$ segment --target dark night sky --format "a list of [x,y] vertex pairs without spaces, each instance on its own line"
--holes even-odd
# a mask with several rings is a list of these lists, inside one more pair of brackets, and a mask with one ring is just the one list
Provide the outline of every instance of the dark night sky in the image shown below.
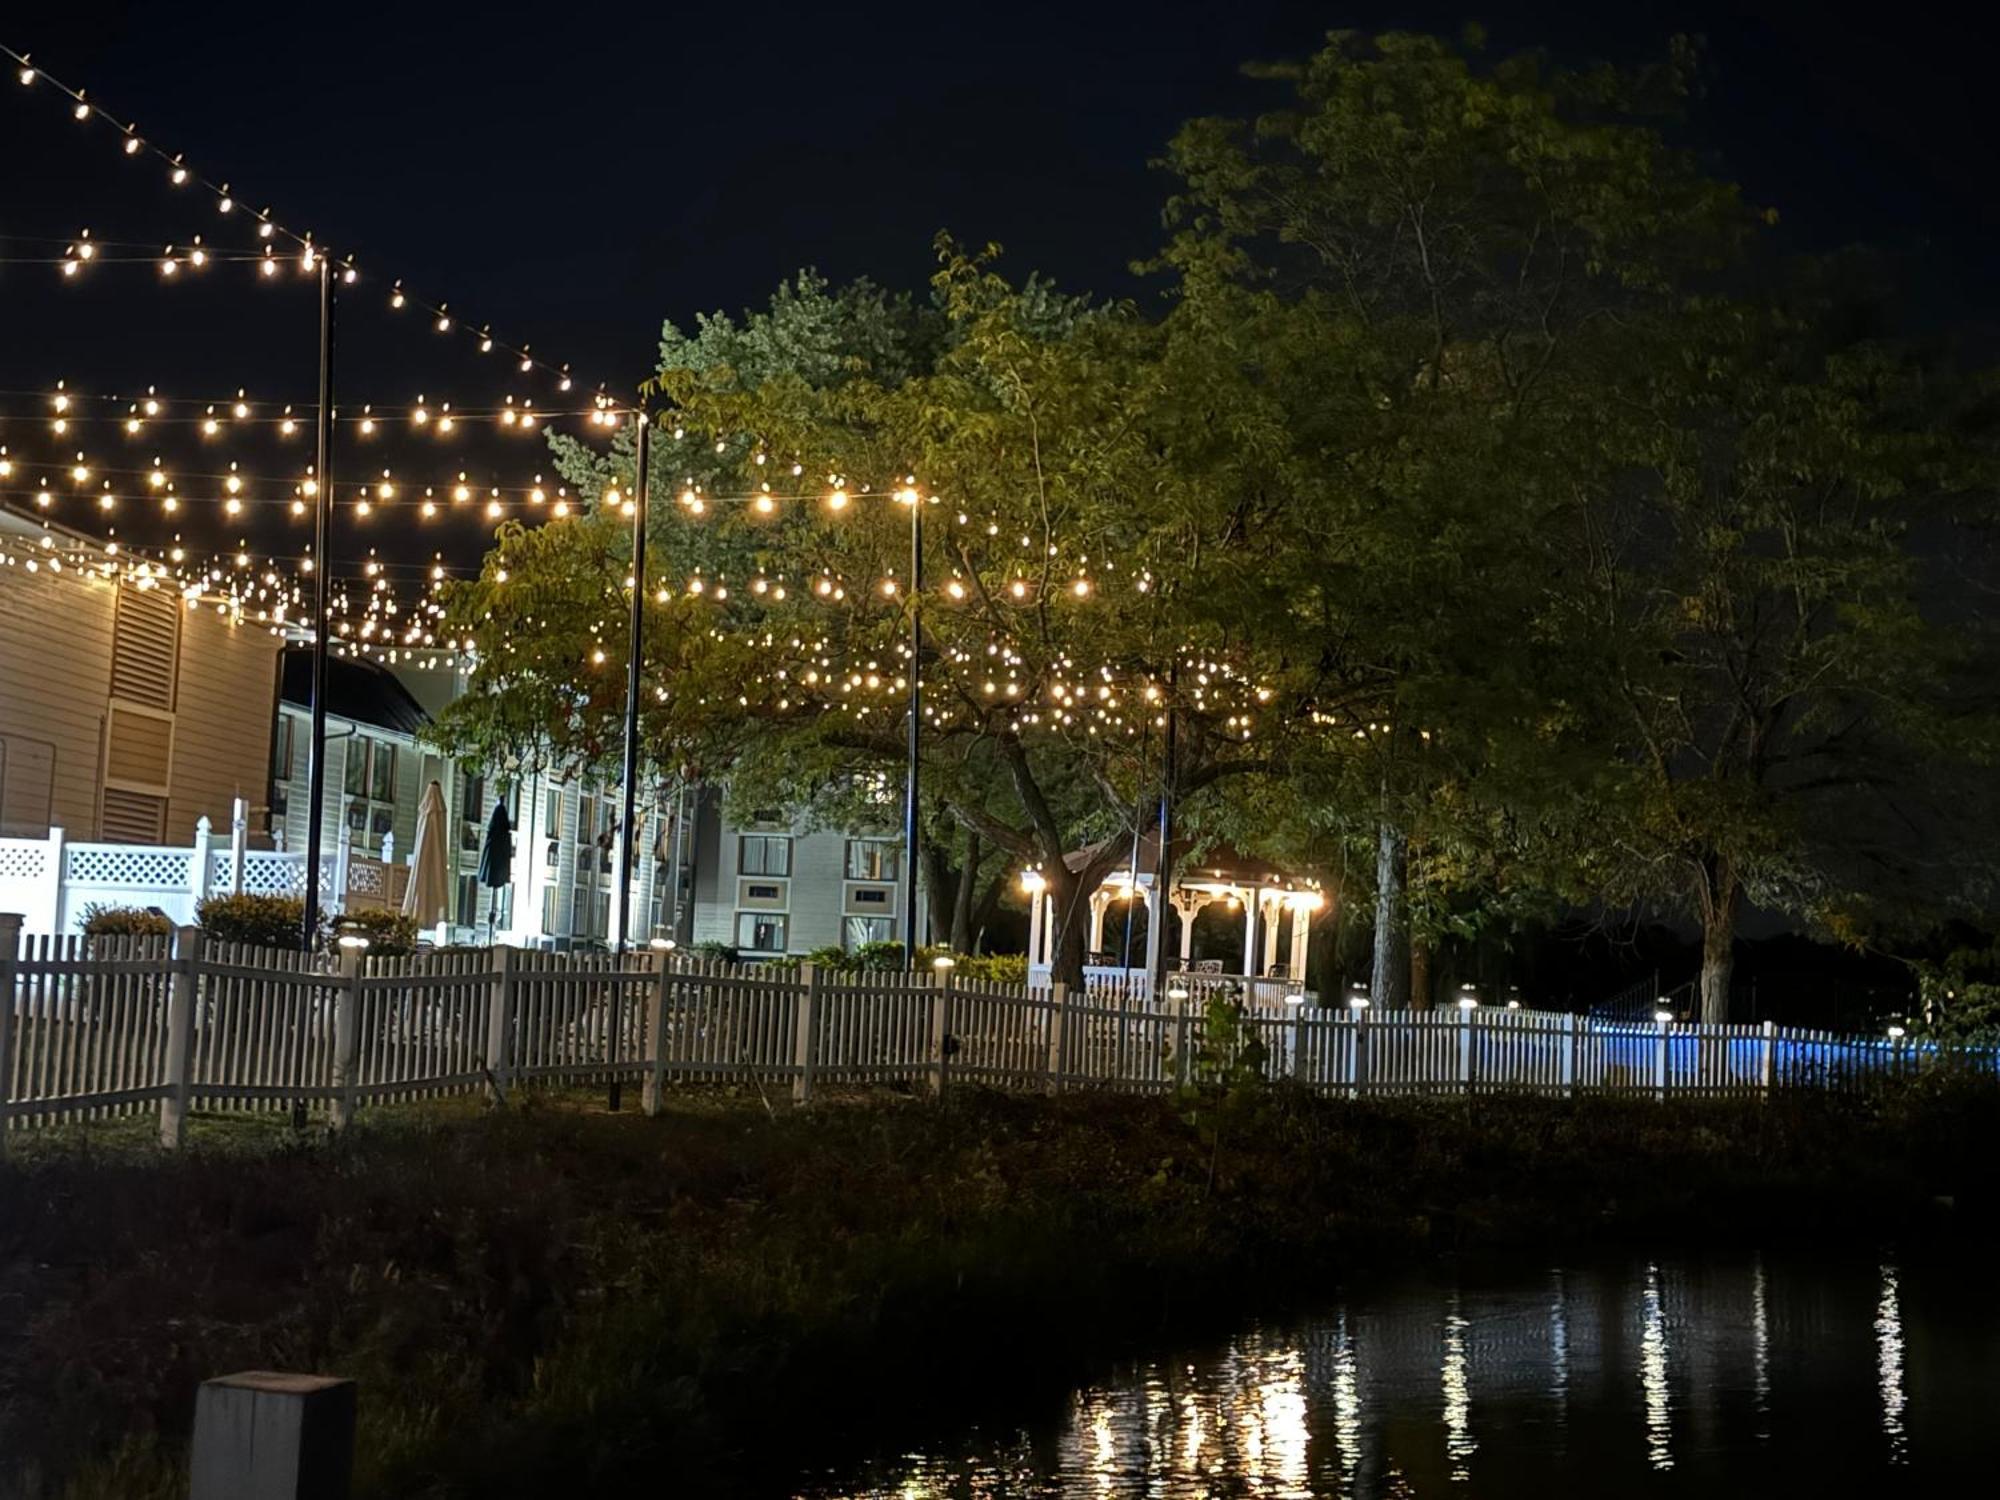
[[[755,302],[799,265],[914,287],[928,274],[933,232],[1004,241],[1012,270],[1043,269],[1073,288],[1138,294],[1126,263],[1154,247],[1164,181],[1145,167],[1179,120],[1203,112],[1253,110],[1270,95],[1235,72],[1241,60],[1304,53],[1329,26],[1454,29],[1469,12],[1486,24],[1494,50],[1542,42],[1573,58],[1654,56],[1676,30],[1705,34],[1712,66],[1695,137],[1806,246],[1866,239],[1914,251],[1908,265],[1934,314],[1987,315],[1996,204],[1983,106],[2000,20],[1956,21],[1928,2],[1842,15],[1811,3],[1723,5],[1636,0],[1618,6],[1233,4],[780,7],[714,6],[476,8],[116,5],[5,7],[0,37],[319,237],[620,388],[647,372],[660,320]],[[2,266],[0,274],[0,390],[44,390],[59,375],[104,390],[155,378],[188,395],[235,389],[309,403],[313,309],[305,286],[260,287],[241,269],[165,292],[150,271],[106,267],[89,287],[64,285],[45,267]],[[87,223],[101,236],[179,242],[215,218],[118,157],[108,133],[7,82],[0,107],[0,234],[68,236]],[[481,403],[522,385],[462,344],[415,338],[380,307],[378,290],[347,322],[344,401],[406,402],[419,390]],[[5,397],[0,442],[19,434],[21,401]],[[465,561],[477,556],[475,526],[448,532]],[[541,465],[522,453],[506,478]]]

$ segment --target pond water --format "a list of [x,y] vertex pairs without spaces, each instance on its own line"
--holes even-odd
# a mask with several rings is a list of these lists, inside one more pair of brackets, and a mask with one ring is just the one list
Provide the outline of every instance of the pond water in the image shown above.
[[1831,1494],[1956,1494],[1991,1488],[2000,1474],[2000,1317],[1984,1261],[1916,1262],[1885,1255],[1833,1262],[1758,1255],[1461,1271],[1355,1290],[1307,1318],[1257,1322],[1224,1341],[1117,1367],[1058,1401],[1009,1412],[840,1477],[808,1477],[798,1492],[825,1500],[840,1496],[1513,1496]]

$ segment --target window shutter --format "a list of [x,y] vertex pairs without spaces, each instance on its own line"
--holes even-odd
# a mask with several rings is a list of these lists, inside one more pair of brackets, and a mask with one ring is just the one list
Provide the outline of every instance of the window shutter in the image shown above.
[[113,698],[171,713],[176,707],[178,651],[182,611],[177,596],[161,591],[121,587],[118,592],[110,693]]
[[126,791],[107,787],[104,794],[102,825],[102,837],[107,842],[158,844],[164,842],[167,799],[163,796]]

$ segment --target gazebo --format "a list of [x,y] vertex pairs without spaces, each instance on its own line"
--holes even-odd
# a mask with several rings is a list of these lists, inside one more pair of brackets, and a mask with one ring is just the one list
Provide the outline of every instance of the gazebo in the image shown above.
[[[1286,999],[1302,991],[1312,915],[1324,907],[1326,898],[1314,880],[1222,843],[1197,846],[1191,840],[1176,839],[1166,903],[1178,920],[1178,962],[1167,966],[1190,972],[1195,919],[1207,907],[1222,903],[1243,916],[1243,942],[1239,969],[1232,974],[1213,959],[1200,965],[1201,972],[1241,983],[1253,997]],[[1159,834],[1149,833],[1134,847],[1123,842],[1124,858],[1087,894],[1089,918],[1085,979],[1094,985],[1145,989],[1159,965],[1166,924],[1154,890],[1159,861]],[[1031,900],[1029,955],[1030,983],[1047,984],[1054,954],[1056,922],[1046,878],[1032,869],[1022,879]],[[1120,957],[1105,951],[1105,921],[1115,906],[1136,899],[1148,910],[1145,967],[1126,967]],[[1102,858],[1108,844],[1102,843],[1067,854],[1064,865],[1074,874]]]

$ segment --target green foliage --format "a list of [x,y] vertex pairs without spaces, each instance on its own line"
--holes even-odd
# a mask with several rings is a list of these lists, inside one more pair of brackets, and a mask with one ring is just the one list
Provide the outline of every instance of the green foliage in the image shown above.
[[414,917],[387,910],[357,910],[342,914],[334,923],[338,931],[368,938],[370,957],[398,957],[411,955],[418,951],[418,928]]
[[301,898],[274,895],[226,894],[207,897],[197,906],[197,922],[210,939],[275,948],[298,948],[304,921],[304,904]]
[[738,958],[738,951],[733,945],[719,941],[709,940],[689,944],[683,950],[706,960],[728,963],[735,963]]
[[93,902],[85,905],[80,915],[80,931],[89,936],[171,936],[175,924],[164,914],[144,908]]

